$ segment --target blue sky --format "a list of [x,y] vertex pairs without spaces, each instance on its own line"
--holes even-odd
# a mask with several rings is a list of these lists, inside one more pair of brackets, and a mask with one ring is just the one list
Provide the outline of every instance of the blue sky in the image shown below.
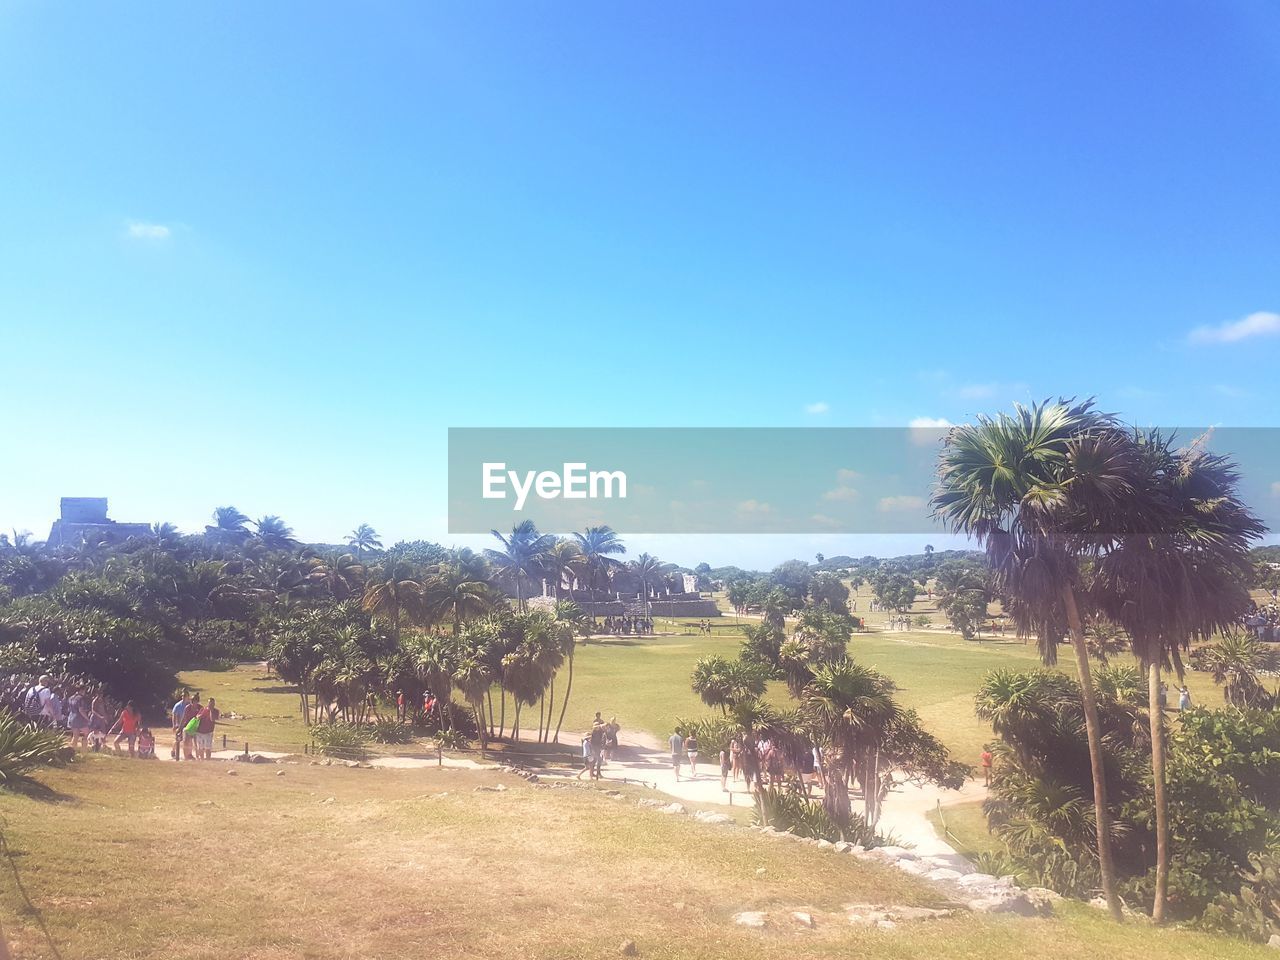
[[[73,4],[17,1],[0,5],[0,333],[10,404],[0,451],[0,525],[46,534],[60,495],[108,495],[118,520],[169,520],[196,530],[216,504],[284,516],[305,539],[332,540],[366,519],[391,538],[445,538],[445,432],[448,426],[657,426],[900,425],[922,417],[953,421],[1052,393],[1091,394],[1141,423],[1271,425],[1280,395],[1280,8],[1270,2],[1011,4],[482,4]],[[916,544],[800,538],[650,539],[642,545],[672,560],[769,564],[792,554],[889,551]]]

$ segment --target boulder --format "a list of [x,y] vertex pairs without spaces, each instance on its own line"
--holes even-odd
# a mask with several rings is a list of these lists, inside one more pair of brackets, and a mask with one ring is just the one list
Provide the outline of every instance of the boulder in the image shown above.
[[768,923],[767,915],[761,911],[745,911],[734,915],[733,922],[737,925],[755,929],[762,929],[766,927]]
[[628,939],[623,941],[619,948],[619,953],[624,956],[638,956],[638,950],[634,941]]
[[852,845],[845,841],[838,841],[833,846],[836,853],[846,853],[852,849]]
[[931,881],[938,882],[953,882],[959,880],[963,875],[958,871],[945,867],[937,867],[924,874],[925,878]]
[[725,824],[733,822],[732,818],[728,815],[711,811],[700,811],[694,814],[696,820],[703,823],[712,824]]
[[831,841],[821,838],[817,840],[816,846],[821,849],[829,849],[835,846]]
[[686,812],[686,808],[681,804],[677,802],[673,802],[659,808],[661,813],[668,814],[683,814]]
[[792,911],[790,917],[797,925],[808,928],[812,928],[816,925],[812,914],[804,911]]

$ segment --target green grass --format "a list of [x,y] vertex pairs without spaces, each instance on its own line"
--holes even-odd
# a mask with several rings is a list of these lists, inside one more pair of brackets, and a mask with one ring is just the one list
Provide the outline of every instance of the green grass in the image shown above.
[[[959,917],[882,932],[850,927],[837,913],[845,902],[937,904],[938,894],[911,878],[855,859],[653,812],[591,788],[543,789],[495,773],[452,770],[391,771],[288,765],[171,764],[95,757],[42,775],[48,793],[36,796],[0,792],[0,921],[16,955],[24,960],[196,960],[432,956],[574,958],[614,957],[623,939],[634,939],[642,957],[678,960],[798,960],[872,955],[908,959],[1044,956],[1243,960],[1271,956],[1261,947],[1138,923],[1116,926],[1088,907],[1067,904],[1056,919]],[[732,914],[751,909],[772,911],[782,922],[762,934],[733,926]],[[804,908],[823,918],[813,931],[789,925],[786,911]],[[475,792],[502,781],[505,792]]]
[[936,809],[928,814],[928,818],[940,835],[966,856],[972,856],[979,853],[1003,851],[1004,844],[989,832],[981,801],[976,801],[945,806],[940,812]]

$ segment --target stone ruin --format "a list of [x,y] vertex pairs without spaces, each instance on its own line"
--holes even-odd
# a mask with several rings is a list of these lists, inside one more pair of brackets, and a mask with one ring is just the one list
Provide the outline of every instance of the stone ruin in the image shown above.
[[47,541],[50,546],[74,546],[82,542],[103,543],[120,543],[132,537],[140,537],[150,535],[150,525],[146,523],[121,523],[107,517],[108,501],[106,497],[63,497],[60,501],[60,518],[54,521]]

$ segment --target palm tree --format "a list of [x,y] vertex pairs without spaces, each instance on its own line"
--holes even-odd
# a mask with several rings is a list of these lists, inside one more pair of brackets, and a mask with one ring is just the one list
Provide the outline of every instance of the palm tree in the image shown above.
[[247,526],[250,522],[249,517],[233,506],[217,507],[213,513],[214,525],[217,530],[224,533],[247,535]]
[[548,552],[543,563],[543,570],[547,577],[551,581],[555,596],[559,599],[561,589],[568,586],[569,596],[573,600],[573,586],[576,581],[587,579],[589,571],[588,564],[576,542],[570,539],[558,539]]
[[555,618],[560,628],[559,634],[564,655],[568,663],[568,674],[566,688],[562,698],[561,710],[558,718],[553,741],[558,744],[558,738],[572,691],[577,634],[588,632],[588,618],[584,611],[573,601],[558,601],[555,608]]
[[844,659],[817,668],[805,689],[800,712],[825,748],[824,755],[829,786],[823,803],[836,823],[846,823],[849,818],[849,785],[855,775],[863,787],[865,820],[873,826],[877,822],[881,771],[881,749],[887,742],[901,711],[893,697],[896,687],[892,680],[871,668]]
[[179,542],[181,534],[176,525],[170,522],[158,522],[152,524],[150,537],[154,543],[162,548],[170,548]]
[[576,532],[572,535],[586,561],[591,586],[595,588],[607,582],[609,570],[621,563],[613,557],[618,554],[625,554],[626,549],[620,537],[609,526],[587,527],[582,534]]
[[493,608],[495,597],[487,581],[476,577],[473,571],[460,563],[446,562],[437,566],[436,571],[423,582],[423,595],[424,607],[428,620],[436,622],[452,621],[454,635],[459,634],[464,621],[482,616]]
[[1215,643],[1198,648],[1193,655],[1194,662],[1199,669],[1209,672],[1216,683],[1223,686],[1223,696],[1227,703],[1240,708],[1256,707],[1265,704],[1270,698],[1262,677],[1280,670],[1280,651],[1241,630],[1233,630],[1226,633]]
[[292,530],[279,516],[269,515],[253,522],[256,529],[254,539],[264,547],[272,550],[289,549],[296,545]]
[[393,559],[374,570],[365,586],[361,605],[365,611],[388,620],[391,624],[393,639],[399,644],[401,617],[406,614],[413,616],[420,612],[422,599],[422,585],[418,580],[412,579],[412,571],[406,563]]
[[518,609],[523,612],[527,609],[522,585],[526,579],[535,579],[541,572],[544,559],[556,542],[553,536],[540,534],[532,520],[526,520],[514,526],[509,538],[495,530],[490,531],[502,546],[501,550],[485,550],[485,556],[496,569],[500,578],[513,584],[516,595]]
[[1226,458],[1205,452],[1199,442],[1180,452],[1158,431],[1136,432],[1139,472],[1125,536],[1098,560],[1092,590],[1098,605],[1129,634],[1134,652],[1147,671],[1157,849],[1153,920],[1162,923],[1166,908],[1169,860],[1161,668],[1172,661],[1181,675],[1181,652],[1195,639],[1205,639],[1233,624],[1252,607],[1247,584],[1251,567],[1250,546],[1266,529],[1237,497],[1237,473]]
[[646,601],[650,594],[650,586],[664,581],[665,577],[675,568],[673,564],[665,563],[647,553],[642,553],[637,559],[629,563],[627,567],[632,576],[640,583],[642,596]]
[[367,523],[361,523],[346,539],[347,545],[355,549],[357,558],[361,557],[364,551],[369,550],[381,549],[383,545],[378,536],[377,531]]
[[367,570],[352,554],[333,551],[324,556],[317,556],[310,559],[310,571],[308,578],[311,582],[321,587],[336,600],[341,601],[361,592]]
[[1094,411],[1092,402],[1062,401],[1015,408],[1015,413],[951,428],[939,459],[938,487],[932,499],[934,514],[950,529],[975,537],[986,549],[996,589],[1007,598],[1021,633],[1036,635],[1046,664],[1056,663],[1057,645],[1065,632],[1070,636],[1079,672],[1092,772],[1099,864],[1104,894],[1113,917],[1122,920],[1122,908],[1116,889],[1101,730],[1085,632],[1077,598],[1080,559],[1098,553],[1115,525],[1115,511],[1131,492],[1132,459],[1130,438],[1113,418]]

